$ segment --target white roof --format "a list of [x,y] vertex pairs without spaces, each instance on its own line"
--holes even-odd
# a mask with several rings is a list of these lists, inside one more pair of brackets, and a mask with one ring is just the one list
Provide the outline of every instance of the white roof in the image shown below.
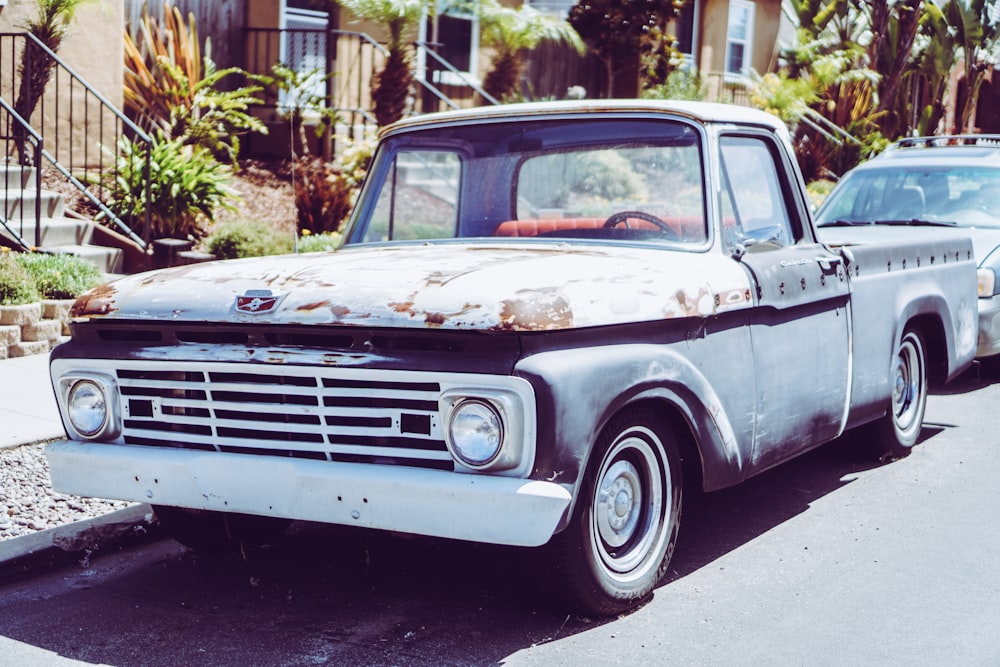
[[392,133],[398,129],[405,129],[432,124],[471,120],[494,119],[503,120],[519,117],[576,113],[669,113],[684,116],[703,123],[731,123],[740,125],[751,124],[765,127],[783,134],[787,134],[787,128],[780,119],[768,113],[748,107],[710,102],[618,99],[614,100],[584,100],[535,102],[486,106],[414,116],[398,122],[385,128],[382,133]]

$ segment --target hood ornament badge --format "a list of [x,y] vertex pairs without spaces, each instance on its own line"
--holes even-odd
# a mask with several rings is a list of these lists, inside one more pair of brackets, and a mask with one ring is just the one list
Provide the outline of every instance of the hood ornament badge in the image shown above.
[[242,313],[253,314],[262,314],[271,312],[275,310],[285,295],[283,294],[276,294],[269,290],[247,290],[244,294],[236,296],[235,306],[235,310]]

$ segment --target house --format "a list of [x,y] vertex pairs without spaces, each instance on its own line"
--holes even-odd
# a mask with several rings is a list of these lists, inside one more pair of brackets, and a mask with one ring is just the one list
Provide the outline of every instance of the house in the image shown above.
[[[266,73],[277,60],[305,73],[316,69],[333,74],[327,82],[319,75],[312,81],[318,93],[323,88],[349,127],[371,122],[371,78],[384,62],[385,27],[357,19],[335,4],[317,0],[226,0],[215,3],[175,0],[182,11],[206,11],[206,4],[219,13],[224,6],[227,21],[218,23],[220,32],[211,32],[199,16],[199,31],[213,36],[213,58],[219,50],[215,45],[224,44],[223,51],[234,56],[233,60],[216,59],[219,66],[237,65],[255,73]],[[701,74],[711,100],[746,102],[745,83],[751,71],[766,72],[776,68],[779,39],[791,40],[794,36],[792,24],[782,11],[782,0],[690,0],[672,27],[685,60]],[[421,20],[408,37],[416,45],[414,63],[418,89],[412,102],[413,113],[488,103],[478,86],[490,66],[490,53],[480,45],[478,19],[473,11],[447,10]],[[543,44],[529,59],[524,91],[531,98],[561,98],[573,85],[584,88],[592,98],[600,95],[606,87],[605,67],[593,56],[581,57],[567,46]],[[526,2],[542,11],[565,17],[577,0],[500,0],[511,7]],[[620,77],[613,95],[631,98],[639,93],[634,66],[631,76]],[[274,99],[264,114],[269,122],[279,123],[282,100]],[[242,44],[234,38],[242,32]]]

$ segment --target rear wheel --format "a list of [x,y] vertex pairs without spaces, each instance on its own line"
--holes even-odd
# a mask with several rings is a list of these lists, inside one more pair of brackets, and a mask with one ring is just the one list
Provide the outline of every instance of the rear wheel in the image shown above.
[[560,592],[579,610],[599,614],[613,614],[643,601],[666,571],[675,545],[681,514],[682,482],[677,446],[666,428],[646,411],[629,410],[615,417],[602,432],[591,457],[570,525],[551,542]]
[[892,368],[893,382],[891,402],[887,414],[872,425],[872,434],[877,454],[882,458],[900,458],[909,454],[920,433],[925,412],[928,389],[925,350],[920,336],[915,330],[907,330],[900,341]]
[[241,546],[257,546],[268,543],[280,537],[291,523],[288,519],[162,506],[152,506],[162,528],[177,541],[197,551],[209,553],[226,553],[235,550]]

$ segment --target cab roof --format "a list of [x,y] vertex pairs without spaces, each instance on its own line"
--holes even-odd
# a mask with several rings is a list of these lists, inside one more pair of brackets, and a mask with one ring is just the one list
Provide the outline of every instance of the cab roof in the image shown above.
[[728,124],[760,126],[782,134],[787,134],[787,128],[780,119],[768,113],[748,107],[710,102],[621,99],[617,100],[586,100],[535,102],[486,106],[434,113],[410,117],[386,127],[380,132],[381,136],[420,127],[469,121],[499,120],[584,113],[634,114],[659,113],[680,115],[704,124]]

